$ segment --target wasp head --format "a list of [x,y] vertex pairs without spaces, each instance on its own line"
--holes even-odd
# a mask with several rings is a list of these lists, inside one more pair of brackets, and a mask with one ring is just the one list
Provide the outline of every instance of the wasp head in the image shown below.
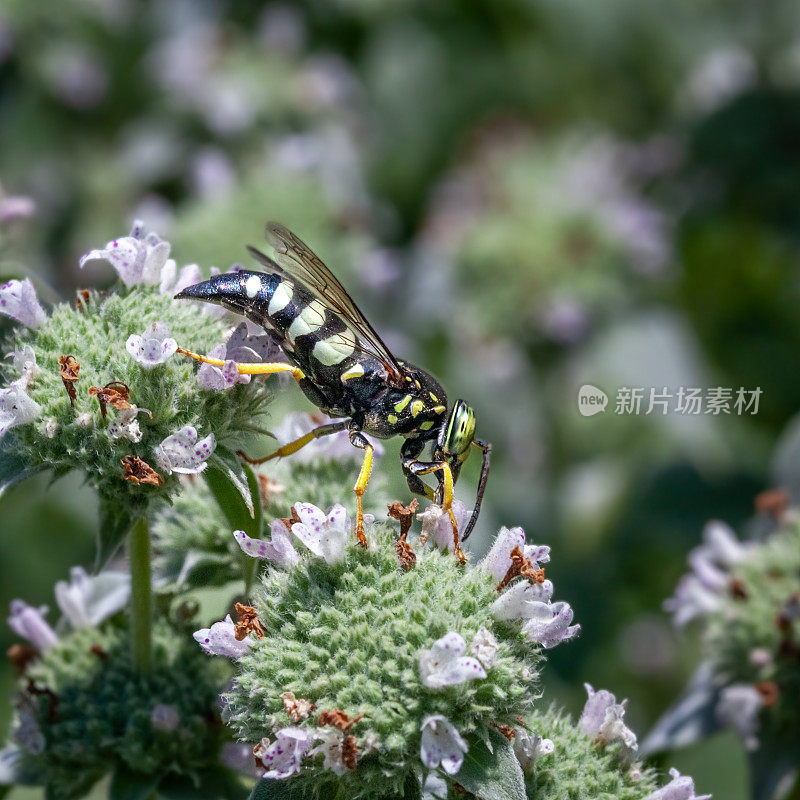
[[467,459],[474,436],[476,424],[476,419],[473,409],[463,400],[459,399],[455,404],[440,430],[437,442],[437,453],[436,458],[447,461],[451,468],[454,479],[458,476],[462,463]]

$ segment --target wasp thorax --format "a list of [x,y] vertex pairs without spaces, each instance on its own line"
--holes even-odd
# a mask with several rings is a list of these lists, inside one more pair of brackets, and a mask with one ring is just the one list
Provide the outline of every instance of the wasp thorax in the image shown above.
[[439,445],[446,455],[461,455],[467,451],[473,440],[476,423],[474,411],[460,398],[455,404],[452,410],[443,433],[440,437]]

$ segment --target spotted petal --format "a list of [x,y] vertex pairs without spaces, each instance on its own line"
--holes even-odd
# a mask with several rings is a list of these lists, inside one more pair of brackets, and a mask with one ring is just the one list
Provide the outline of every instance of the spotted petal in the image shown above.
[[464,755],[469,750],[466,742],[448,719],[441,714],[427,716],[423,719],[421,727],[422,733],[420,749],[421,759],[424,765],[430,769],[435,769],[440,765],[449,776],[457,773],[463,764]]
[[432,648],[421,653],[419,660],[419,666],[422,683],[428,688],[435,689],[458,684],[470,680],[486,677],[486,673],[482,665],[477,659],[465,656],[466,648],[466,642],[457,632],[451,631],[435,642]]
[[235,659],[239,658],[248,652],[253,643],[249,636],[240,641],[235,638],[235,626],[229,614],[224,620],[214,623],[210,628],[198,630],[193,634],[193,638],[198,642],[205,652],[211,655],[220,655]]
[[143,242],[131,236],[113,240],[107,243],[105,248],[93,250],[82,256],[78,264],[82,269],[89,260],[105,260],[116,270],[120,278],[127,287],[133,287],[141,282],[147,253],[147,247]]
[[299,561],[299,555],[293,546],[291,536],[287,528],[281,520],[274,520],[270,525],[272,535],[269,541],[251,538],[243,531],[234,531],[234,536],[242,551],[253,558],[267,559],[279,566],[286,567],[295,566]]
[[201,472],[206,468],[208,459],[216,447],[216,440],[213,432],[198,442],[198,434],[194,427],[187,425],[175,433],[165,438],[153,451],[157,462],[162,469],[168,473],[196,474]]
[[11,280],[0,286],[0,313],[14,319],[32,329],[36,329],[46,321],[47,317],[37,298],[35,290],[29,278],[27,278],[21,281],[17,280]]
[[126,348],[132,357],[145,368],[149,369],[165,362],[177,351],[177,342],[172,338],[168,326],[159,322],[152,322],[141,336],[137,335],[131,335],[126,342]]
[[532,605],[531,610],[532,614],[521,630],[530,639],[549,649],[564,641],[574,637],[580,630],[579,626],[570,626],[574,613],[568,603],[562,601],[555,603],[537,603]]
[[41,415],[42,409],[27,393],[23,384],[23,380],[12,382],[9,387],[0,390],[0,438],[11,428],[32,422]]

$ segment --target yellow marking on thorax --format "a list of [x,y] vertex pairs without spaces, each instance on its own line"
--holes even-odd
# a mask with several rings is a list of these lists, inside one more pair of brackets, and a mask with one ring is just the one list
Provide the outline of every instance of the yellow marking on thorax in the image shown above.
[[285,308],[291,301],[293,293],[293,284],[289,281],[281,281],[275,289],[269,302],[267,310],[269,315],[275,315]]
[[429,430],[434,426],[434,422],[429,420],[430,421],[425,421],[420,424],[419,429],[425,431]]
[[438,402],[438,397],[431,391],[429,391],[429,395],[434,402]]
[[432,411],[438,414],[440,413],[444,413],[446,410],[446,406],[442,405],[438,405],[434,407],[433,407]]
[[344,381],[354,378],[360,377],[364,375],[364,369],[363,365],[359,363],[355,363],[346,371],[341,375],[341,380]]
[[415,400],[411,405],[411,411],[412,417],[416,417],[424,408],[424,402],[420,400]]
[[387,418],[389,423],[391,424],[395,424],[399,421],[397,416],[393,414],[389,414]]
[[411,395],[407,395],[394,406],[395,411],[399,413],[402,412],[411,400]]

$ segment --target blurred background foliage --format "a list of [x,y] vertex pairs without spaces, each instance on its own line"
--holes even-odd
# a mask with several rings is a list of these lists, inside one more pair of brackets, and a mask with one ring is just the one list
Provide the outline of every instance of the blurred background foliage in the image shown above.
[[[137,216],[172,242],[176,259],[225,269],[245,256],[244,243],[260,244],[263,221],[275,218],[296,229],[334,268],[396,351],[435,371],[453,397],[467,397],[478,412],[480,434],[497,445],[483,523],[472,544],[478,552],[499,524],[522,524],[532,540],[554,546],[550,575],[584,627],[581,640],[552,653],[547,696],[579,709],[584,679],[631,698],[630,717],[641,734],[681,687],[696,658],[692,638],[674,634],[660,609],[709,516],[737,524],[752,514],[754,494],[770,485],[770,454],[800,405],[800,272],[800,5],[790,2],[595,0],[307,0],[297,3],[242,0],[1,0],[0,5],[0,276],[30,275],[45,300],[71,297],[78,286],[108,282],[112,271],[96,262],[79,274],[78,256],[127,230]],[[95,517],[91,494],[69,476],[48,489],[41,478],[9,490],[0,509],[0,598],[45,602],[70,564],[90,564]],[[758,416],[615,415],[614,395],[620,386],[763,388]],[[744,797],[744,756],[739,744],[724,736],[670,760],[694,775],[699,790],[734,800]],[[586,419],[577,413],[577,390],[585,382],[604,388],[611,398],[606,412]],[[380,468],[405,500],[393,442]],[[468,463],[458,490],[471,503],[478,465]],[[307,408],[298,391],[288,389],[285,408]]]

